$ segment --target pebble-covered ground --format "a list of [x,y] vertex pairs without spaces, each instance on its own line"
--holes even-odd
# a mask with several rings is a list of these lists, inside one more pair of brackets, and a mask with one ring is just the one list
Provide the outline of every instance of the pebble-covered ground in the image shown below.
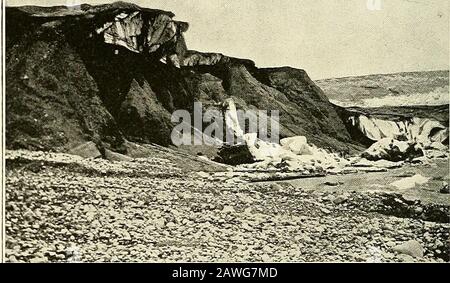
[[179,165],[162,158],[141,159],[130,162],[111,162],[103,160],[85,160],[65,155],[9,151],[7,155],[6,190],[6,259],[11,262],[206,262],[391,262],[443,262],[449,260],[449,229],[448,216],[450,203],[437,205],[412,202],[392,193],[357,191],[348,192],[305,189],[295,183],[248,183],[240,181],[230,171],[220,174],[188,172],[179,169]]

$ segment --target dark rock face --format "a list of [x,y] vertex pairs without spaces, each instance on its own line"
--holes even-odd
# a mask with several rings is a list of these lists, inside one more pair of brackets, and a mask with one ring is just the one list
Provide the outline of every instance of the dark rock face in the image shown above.
[[7,147],[13,149],[19,148],[64,151],[90,140],[102,147],[125,153],[124,141],[128,140],[142,143],[155,143],[166,146],[171,144],[170,135],[173,125],[170,120],[171,114],[176,109],[192,110],[194,101],[201,101],[206,107],[219,104],[232,97],[240,109],[280,110],[281,138],[300,135],[306,136],[314,145],[336,151],[352,151],[362,149],[361,145],[353,140],[335,109],[322,92],[309,78],[305,71],[290,68],[258,69],[252,61],[228,57],[221,54],[192,51],[187,49],[183,36],[188,27],[186,23],[174,21],[170,12],[140,8],[134,5],[119,2],[113,4],[96,6],[82,5],[74,9],[60,7],[46,8],[32,7],[8,8],[6,13],[7,21],[6,87],[7,91]]
[[88,70],[77,50],[66,41],[63,33],[57,28],[35,27],[35,23],[31,21],[27,24],[27,18],[17,17],[8,15],[8,32],[6,61],[7,85],[6,109],[7,113],[6,134],[9,148],[58,149],[64,146],[68,148],[87,140],[97,141],[102,140],[111,144],[122,143],[122,137],[113,117],[104,106],[99,93],[98,85]]
[[82,144],[74,148],[69,151],[70,154],[76,155],[87,158],[98,158],[102,157],[102,153],[98,149],[96,144],[92,142],[88,142],[83,144]]
[[323,92],[309,77],[305,71],[291,68],[273,68],[271,69],[260,69],[256,76],[260,81],[282,93],[285,98],[280,107],[285,114],[281,116],[282,125],[285,125],[288,131],[285,136],[291,136],[290,132],[296,135],[303,133],[311,143],[321,147],[329,149],[352,150],[352,140],[337,112],[330,104],[328,99]]
[[230,165],[234,165],[254,163],[255,162],[253,157],[248,148],[246,145],[239,145],[235,146],[227,147],[220,148],[222,149],[218,152],[219,158],[217,158],[217,161],[223,163]]

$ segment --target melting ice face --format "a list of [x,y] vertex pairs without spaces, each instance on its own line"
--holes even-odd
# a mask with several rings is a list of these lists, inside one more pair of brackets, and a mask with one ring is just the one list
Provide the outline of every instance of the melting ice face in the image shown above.
[[[279,110],[268,111],[264,110],[249,110],[245,111],[237,110],[233,100],[227,100],[224,105],[226,109],[224,114],[220,111],[216,109],[207,109],[204,113],[201,102],[195,102],[193,109],[193,120],[190,112],[186,110],[178,110],[173,113],[171,119],[172,123],[179,123],[172,130],[171,138],[174,145],[213,145],[220,146],[224,144],[232,145],[249,143],[249,135],[258,137],[263,140],[275,143],[279,142]],[[270,121],[270,136],[269,134],[268,121]],[[204,130],[203,127],[205,123],[209,125]]]

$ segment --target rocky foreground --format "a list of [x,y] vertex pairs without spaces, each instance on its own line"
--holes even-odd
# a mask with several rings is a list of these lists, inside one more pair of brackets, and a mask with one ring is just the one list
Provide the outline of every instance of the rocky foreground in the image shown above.
[[[363,186],[344,191],[330,188],[340,185],[326,181],[319,190],[303,187],[301,182],[271,182],[251,183],[243,181],[239,173],[225,168],[223,172],[196,172],[183,170],[182,165],[163,158],[136,159],[126,162],[112,162],[104,160],[88,160],[69,155],[21,151],[8,151],[6,157],[6,259],[11,262],[208,262],[335,262],[340,261],[363,262],[449,262],[449,221],[450,197],[438,191],[440,202],[413,200],[394,192],[364,190]],[[434,176],[440,181],[449,176]]]

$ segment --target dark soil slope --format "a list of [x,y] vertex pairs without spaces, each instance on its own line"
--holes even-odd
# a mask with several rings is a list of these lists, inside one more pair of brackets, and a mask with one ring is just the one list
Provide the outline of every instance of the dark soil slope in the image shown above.
[[[6,135],[8,148],[14,149],[21,148],[60,151],[64,151],[85,141],[92,141],[119,152],[125,152],[124,140],[145,143],[155,143],[166,146],[170,145],[170,134],[174,125],[170,122],[171,113],[178,109],[192,110],[194,101],[202,101],[205,107],[222,103],[228,98],[233,98],[240,109],[280,110],[281,137],[300,135],[306,136],[310,142],[327,149],[352,151],[361,147],[350,136],[332,104],[303,70],[288,68],[258,69],[252,61],[227,57],[221,54],[203,53],[187,50],[182,33],[188,30],[187,23],[172,21],[173,13],[141,8],[134,5],[119,2],[109,5],[93,6],[85,5],[72,9],[61,7],[46,8],[34,7],[7,8],[6,96],[7,114]],[[125,36],[119,32],[120,27],[125,30]],[[120,26],[113,30],[112,25]]]

